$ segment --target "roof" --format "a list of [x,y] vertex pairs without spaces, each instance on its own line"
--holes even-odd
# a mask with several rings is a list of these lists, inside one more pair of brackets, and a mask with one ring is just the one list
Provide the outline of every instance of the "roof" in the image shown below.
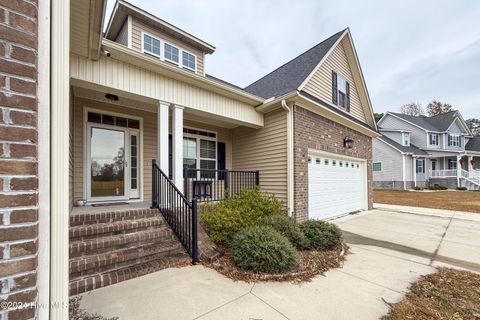
[[246,87],[243,89],[248,92],[266,99],[273,97],[278,97],[293,91],[297,89],[316,67],[347,29],[344,29],[325,40],[288,62]]
[[476,137],[469,139],[469,140],[465,147],[466,150],[475,151],[480,151],[480,137]]
[[110,17],[105,35],[106,38],[114,41],[123,26],[129,14],[130,15],[143,22],[148,24],[169,34],[180,39],[185,42],[209,54],[213,53],[216,50],[214,46],[173,25],[123,0],[117,0],[113,11]]
[[383,141],[397,149],[405,153],[410,153],[414,155],[428,155],[428,153],[423,150],[419,149],[418,147],[412,144],[409,145],[411,146],[404,146],[393,140],[383,135],[382,135],[378,137],[378,138]]
[[244,89],[239,86],[236,85],[219,78],[211,75],[209,74],[205,74],[206,77],[210,79],[221,83],[225,85],[229,86],[238,90],[246,91]]
[[413,116],[400,113],[388,112],[405,120],[415,124],[429,131],[434,131],[443,132],[447,130],[454,121],[455,119],[459,117],[458,111],[454,110],[449,112],[430,117],[426,116]]

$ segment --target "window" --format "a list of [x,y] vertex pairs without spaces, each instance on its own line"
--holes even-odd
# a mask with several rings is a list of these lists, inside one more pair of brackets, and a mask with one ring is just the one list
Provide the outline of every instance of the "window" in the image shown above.
[[346,110],[346,111],[350,111],[350,90],[348,81],[342,76],[338,74],[334,71],[332,71],[332,103]]
[[342,167],[343,167],[343,162],[341,161],[339,161],[339,166]]
[[382,163],[380,162],[376,162],[374,163],[373,164],[373,171],[376,172],[382,171]]
[[457,147],[461,147],[461,137],[460,135],[450,134],[448,136],[448,146]]
[[[211,139],[203,138],[199,135],[194,135],[191,133],[187,133],[183,140],[184,168],[190,169],[217,170],[217,150],[216,133],[207,133],[214,136]],[[203,178],[215,178],[215,171],[210,172],[206,171],[202,172],[200,176],[193,172],[189,174],[190,179],[198,177]],[[192,130],[192,132],[201,132],[198,130],[184,128],[184,132],[187,131]],[[200,131],[204,134],[208,132]]]
[[160,40],[153,37],[147,34],[143,34],[143,51],[149,54],[151,54],[157,57],[160,57]]
[[[183,157],[184,155],[183,165],[184,169],[197,169],[197,139],[193,138],[185,137],[183,139]],[[197,173],[193,173],[189,175],[191,176],[189,177],[195,177]]]
[[336,166],[336,160],[332,160],[332,166]]
[[98,123],[103,124],[115,126],[126,127],[134,129],[140,129],[140,121],[136,119],[129,119],[122,117],[105,114],[103,114],[92,112],[88,112],[87,119],[88,122]]
[[417,159],[416,162],[416,173],[421,173],[421,174],[425,173],[425,160],[421,159]]
[[179,49],[167,43],[164,43],[164,59],[177,64],[179,63]]
[[190,69],[194,71],[196,70],[196,57],[192,54],[189,53],[185,51],[183,51],[182,54],[182,63],[184,68]]
[[321,159],[320,158],[316,158],[316,164],[321,164]]
[[329,160],[327,159],[325,159],[324,162],[325,165],[329,165]]
[[402,140],[403,146],[410,146],[410,133],[404,133],[406,132],[402,133]]
[[453,170],[453,169],[457,169],[457,161],[454,159],[448,159],[448,169]]
[[436,160],[431,160],[431,170],[436,170],[436,166],[437,162]]
[[434,145],[437,146],[438,144],[438,134],[429,134],[429,143],[430,145]]
[[311,163],[312,162],[312,158],[310,157],[308,157],[308,163]]

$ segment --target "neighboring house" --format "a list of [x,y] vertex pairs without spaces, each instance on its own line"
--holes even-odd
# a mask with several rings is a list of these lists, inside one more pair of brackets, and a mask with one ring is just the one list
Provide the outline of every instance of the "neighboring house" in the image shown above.
[[[103,28],[106,1],[72,0],[42,0],[36,7],[31,1],[3,2],[12,16],[19,13],[27,17],[20,26],[7,25],[14,19],[2,20],[2,51],[9,63],[23,65],[14,73],[4,62],[1,94],[3,159],[0,166],[4,193],[0,199],[2,223],[2,263],[0,270],[2,299],[13,299],[19,291],[26,301],[65,303],[69,294],[80,293],[161,269],[188,253],[195,262],[203,249],[198,250],[196,232],[197,202],[220,199],[256,186],[282,200],[289,214],[299,220],[331,218],[372,207],[372,138],[378,136],[369,97],[349,29],[342,30],[243,89],[207,74],[205,56],[215,53],[214,46],[124,1],[117,1],[105,32]],[[66,319],[65,308],[26,310],[3,310],[2,314],[17,318]]]
[[480,174],[478,165],[480,158],[480,138],[473,137],[459,111],[453,111],[432,117],[422,116],[412,116],[398,113],[388,112],[378,121],[379,130],[382,135],[373,141],[373,169],[374,187],[381,189],[410,189],[416,187],[426,187],[436,185],[441,185],[449,188],[466,187],[473,190],[478,190],[480,185]]

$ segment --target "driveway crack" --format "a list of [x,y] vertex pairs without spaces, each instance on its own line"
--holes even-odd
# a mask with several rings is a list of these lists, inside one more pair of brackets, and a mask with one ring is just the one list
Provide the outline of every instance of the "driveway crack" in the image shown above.
[[439,250],[441,246],[449,228],[451,224],[456,213],[454,212],[450,218],[449,222],[446,227],[443,233],[439,243],[437,247],[431,257],[429,266],[430,265],[431,267],[432,265],[435,261],[438,255]]

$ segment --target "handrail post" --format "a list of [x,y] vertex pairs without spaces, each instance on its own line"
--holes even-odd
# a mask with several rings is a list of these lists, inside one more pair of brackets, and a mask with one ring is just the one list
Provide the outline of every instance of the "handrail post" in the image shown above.
[[229,183],[228,179],[229,173],[228,169],[225,169],[224,174],[224,197],[227,198],[228,198],[229,194],[228,196],[229,189],[228,184]]
[[187,168],[185,166],[183,170],[184,182],[184,194],[187,200],[189,200],[188,191],[189,191],[188,180],[188,173],[189,173]]
[[191,218],[192,226],[192,264],[194,264],[195,265],[198,261],[198,250],[197,219],[197,199],[192,199],[192,220]]
[[255,173],[256,173],[255,180],[256,178],[255,183],[256,184],[254,185],[259,186],[260,179],[259,175],[260,173],[258,169]]
[[158,198],[157,191],[156,172],[155,168],[156,164],[156,160],[154,159],[152,159],[152,204],[151,208],[158,208]]

